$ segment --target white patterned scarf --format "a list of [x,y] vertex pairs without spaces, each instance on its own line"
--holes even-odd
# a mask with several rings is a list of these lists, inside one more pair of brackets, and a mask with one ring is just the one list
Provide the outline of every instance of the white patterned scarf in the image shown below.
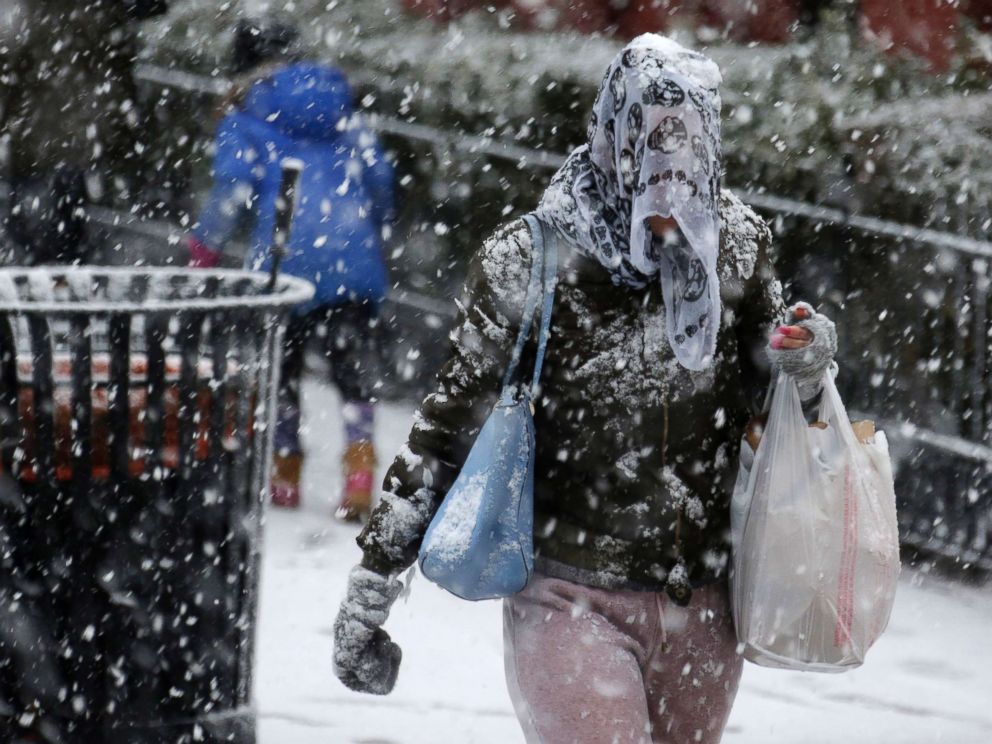
[[[703,370],[713,362],[721,311],[717,270],[720,224],[718,211],[721,168],[719,69],[710,59],[658,34],[645,34],[632,41],[612,62],[600,88],[591,117],[587,144],[576,149],[551,181],[536,214],[564,234],[579,250],[603,264],[616,283],[639,288],[660,275],[665,308],[667,337],[678,362],[690,370]],[[673,241],[654,236],[646,224],[649,216],[674,217],[685,239]]]

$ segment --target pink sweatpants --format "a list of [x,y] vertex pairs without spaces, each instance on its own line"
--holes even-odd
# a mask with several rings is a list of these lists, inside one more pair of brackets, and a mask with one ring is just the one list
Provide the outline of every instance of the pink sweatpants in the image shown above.
[[513,704],[529,744],[715,744],[719,742],[737,690],[742,666],[730,611],[727,587],[721,584],[695,591],[689,607],[679,608],[663,593],[602,590],[536,574],[525,591],[504,602],[504,644],[507,680]]

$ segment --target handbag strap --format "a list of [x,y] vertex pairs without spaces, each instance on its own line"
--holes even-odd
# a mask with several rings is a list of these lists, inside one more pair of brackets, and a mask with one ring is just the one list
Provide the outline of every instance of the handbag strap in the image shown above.
[[541,224],[533,215],[528,214],[523,217],[531,233],[532,241],[532,256],[530,277],[519,331],[511,359],[503,379],[503,388],[505,392],[513,382],[537,309],[539,302],[543,297],[542,318],[534,374],[528,394],[532,394],[539,379],[547,344],[557,271],[557,244],[549,252]]
[[531,395],[535,394],[539,383],[550,333],[550,324],[556,290],[558,265],[558,242],[557,237],[554,233],[549,240],[545,235],[544,224],[532,215],[528,215],[532,233],[536,231],[540,236],[540,241],[544,256],[543,263],[543,281],[542,285],[543,297],[537,352],[534,371],[531,384]]

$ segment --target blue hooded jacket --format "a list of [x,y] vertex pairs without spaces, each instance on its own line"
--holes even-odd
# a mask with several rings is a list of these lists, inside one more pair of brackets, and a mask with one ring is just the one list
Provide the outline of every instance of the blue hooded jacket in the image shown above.
[[301,314],[318,306],[360,301],[381,302],[386,292],[386,269],[383,256],[382,229],[390,220],[393,207],[393,169],[384,157],[377,140],[353,115],[352,93],[341,71],[309,62],[287,66],[251,87],[240,107],[222,120],[217,131],[212,191],[192,235],[213,250],[222,251],[246,218],[254,218],[246,267],[267,271],[272,261],[269,252],[275,222],[275,204],[281,177],[280,161],[289,156],[305,163],[298,186],[297,206],[282,272],[310,280],[317,287],[313,300],[295,310]]

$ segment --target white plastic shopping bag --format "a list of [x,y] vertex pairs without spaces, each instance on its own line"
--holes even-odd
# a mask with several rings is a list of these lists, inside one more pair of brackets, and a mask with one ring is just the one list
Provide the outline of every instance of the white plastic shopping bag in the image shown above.
[[839,672],[862,665],[867,651],[886,628],[893,605],[900,566],[893,479],[885,435],[879,430],[867,444],[857,440],[830,374],[824,376],[820,418],[825,428],[810,427],[804,418],[796,383],[783,372],[777,380],[767,423],[749,471],[742,467],[732,500],[732,527],[734,546],[732,602],[738,637],[746,659],[762,665],[810,671]]

